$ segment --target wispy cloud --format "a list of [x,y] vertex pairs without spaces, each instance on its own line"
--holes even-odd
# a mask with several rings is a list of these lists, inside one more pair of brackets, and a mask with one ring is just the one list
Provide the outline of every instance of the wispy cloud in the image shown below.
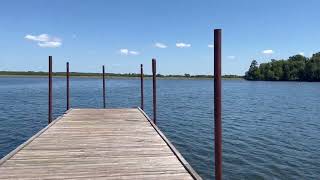
[[34,41],[39,43],[37,43],[39,47],[48,48],[53,48],[60,47],[62,44],[62,40],[59,38],[55,37],[51,37],[47,34],[33,35],[27,34],[24,38],[28,40]]
[[62,45],[62,43],[57,41],[50,41],[46,42],[38,42],[38,46],[43,47],[49,48],[53,48],[58,47]]
[[298,54],[302,56],[306,55],[303,53],[305,52],[299,52]]
[[137,51],[131,51],[130,49],[130,51],[127,49],[120,49],[119,51],[121,55],[138,55],[141,53]]
[[265,54],[274,54],[274,51],[270,49],[266,49],[268,50],[263,50],[262,53]]
[[127,49],[120,49],[120,54],[124,55],[128,55],[129,54],[129,50]]
[[154,44],[154,46],[158,48],[163,48],[161,49],[166,48],[167,48],[167,45],[166,45],[162,43],[157,42],[157,43]]
[[213,48],[215,46],[213,44],[209,44],[208,47],[209,48]]
[[37,36],[31,35],[29,34],[25,36],[25,40],[26,39],[34,41],[38,41],[42,42],[49,41],[49,35],[47,34],[41,34]]
[[129,54],[135,55],[139,55],[140,53],[136,51],[129,51]]
[[181,43],[176,43],[176,47],[181,48],[187,48],[191,47],[191,44],[188,44],[180,42]]
[[228,59],[235,59],[237,57],[230,55],[232,56],[227,56]]

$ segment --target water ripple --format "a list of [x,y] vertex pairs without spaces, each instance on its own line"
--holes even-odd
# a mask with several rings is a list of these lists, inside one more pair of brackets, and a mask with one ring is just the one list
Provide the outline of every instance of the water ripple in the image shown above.
[[[237,81],[223,81],[223,171],[225,179],[318,179],[320,175],[320,126],[319,122],[320,112],[320,83],[294,82],[259,82]],[[214,179],[214,153],[213,95],[213,82],[209,80],[158,80],[158,126],[172,142],[199,174],[205,179]],[[47,123],[47,78],[0,78],[0,157],[4,156],[44,127]],[[140,104],[139,90],[140,90],[139,80],[116,79],[118,80],[107,80],[107,107],[134,107]],[[97,108],[102,106],[102,96],[101,79],[94,79],[72,78],[71,83],[71,107],[86,107]],[[54,78],[54,118],[61,114],[65,109],[65,81],[61,78]],[[152,115],[152,84],[148,79],[145,83],[145,109],[148,114]]]

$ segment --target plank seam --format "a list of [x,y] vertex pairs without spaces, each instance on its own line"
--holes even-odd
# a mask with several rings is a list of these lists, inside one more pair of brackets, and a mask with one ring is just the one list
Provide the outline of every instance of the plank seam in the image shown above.
[[193,179],[198,180],[202,180],[202,179],[199,175],[191,166],[184,158],[181,154],[174,146],[166,137],[158,127],[153,122],[145,112],[139,107],[137,107],[138,109],[145,117],[150,123],[151,125],[163,140],[167,144],[170,149],[174,154],[183,166],[193,178]]

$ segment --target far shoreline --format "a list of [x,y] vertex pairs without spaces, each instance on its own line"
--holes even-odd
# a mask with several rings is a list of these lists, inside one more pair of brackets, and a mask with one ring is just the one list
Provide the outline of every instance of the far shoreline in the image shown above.
[[[178,77],[174,77],[174,76],[172,77],[157,77],[157,79],[170,80],[211,80],[214,78],[212,77],[182,77],[184,76]],[[43,75],[22,75],[2,74],[1,73],[0,78],[13,78],[17,77],[26,78],[46,78],[49,76]],[[111,76],[106,75],[106,79],[140,79],[140,77],[126,76]],[[70,75],[70,78],[102,78],[102,76],[78,75]],[[244,78],[238,77],[231,77],[233,78],[227,77],[222,77],[223,80],[245,80]],[[64,78],[67,76],[59,75],[53,75],[54,78]],[[149,76],[145,76],[144,79],[151,79],[153,78]]]

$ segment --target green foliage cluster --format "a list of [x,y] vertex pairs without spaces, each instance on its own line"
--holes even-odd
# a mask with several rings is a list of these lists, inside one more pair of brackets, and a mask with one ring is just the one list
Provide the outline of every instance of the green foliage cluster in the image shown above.
[[272,59],[271,62],[258,64],[257,60],[253,60],[250,66],[248,71],[246,73],[244,78],[247,80],[253,80],[276,81],[320,81],[320,52],[312,55],[312,57],[308,58],[304,56],[300,55],[291,56],[286,60],[276,60]]

